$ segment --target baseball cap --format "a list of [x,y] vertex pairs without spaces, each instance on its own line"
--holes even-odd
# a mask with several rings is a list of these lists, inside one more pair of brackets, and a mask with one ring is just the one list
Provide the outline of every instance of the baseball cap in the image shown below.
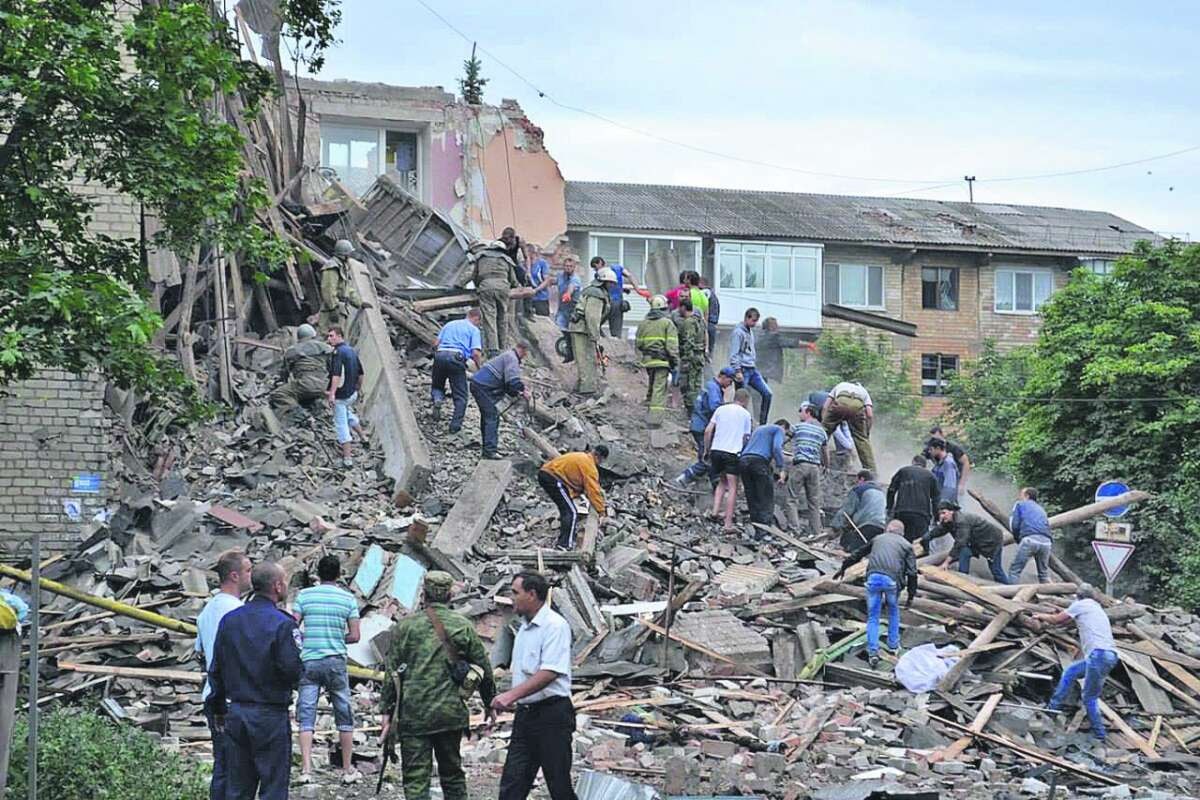
[[736,377],[736,370],[731,367],[726,367],[721,369],[719,374],[723,376],[730,377]]

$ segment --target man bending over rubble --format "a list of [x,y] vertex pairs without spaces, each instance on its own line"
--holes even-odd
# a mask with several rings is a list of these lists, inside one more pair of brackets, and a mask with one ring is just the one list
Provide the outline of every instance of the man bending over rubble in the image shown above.
[[906,608],[912,605],[918,587],[918,573],[915,555],[912,545],[904,536],[904,524],[898,520],[891,520],[883,532],[855,551],[843,561],[841,568],[834,576],[835,580],[840,579],[848,568],[869,556],[866,573],[867,611],[867,648],[869,664],[874,667],[879,663],[879,623],[882,604],[886,598],[889,613],[887,649],[895,654],[901,646],[901,631],[900,610],[898,602],[900,587],[905,585],[907,592]]
[[284,354],[281,372],[285,382],[276,387],[269,395],[269,401],[273,409],[278,411],[319,400],[325,394],[329,356],[332,352],[331,346],[316,338],[316,331],[310,324],[301,324],[296,330],[296,343],[287,348]]
[[593,513],[601,517],[605,512],[605,497],[599,481],[598,465],[608,457],[609,451],[606,445],[600,444],[584,452],[570,452],[549,461],[542,466],[537,475],[538,483],[558,508],[560,515],[560,532],[556,545],[558,550],[571,550],[575,547],[578,515],[573,498],[586,494]]
[[527,346],[519,341],[513,348],[502,353],[489,360],[475,373],[470,382],[470,390],[480,411],[482,459],[498,460],[500,412],[498,408],[499,401],[505,396],[522,397],[527,401],[532,395],[521,379],[521,364],[527,354]]
[[952,548],[940,565],[944,569],[954,557],[958,562],[960,573],[969,574],[971,558],[977,556],[986,559],[993,579],[998,583],[1005,584],[1009,583],[1002,561],[1003,535],[999,529],[977,515],[962,511],[960,506],[952,500],[942,500],[938,507],[938,523],[920,539],[926,552],[930,552],[931,540],[950,533],[953,537]]

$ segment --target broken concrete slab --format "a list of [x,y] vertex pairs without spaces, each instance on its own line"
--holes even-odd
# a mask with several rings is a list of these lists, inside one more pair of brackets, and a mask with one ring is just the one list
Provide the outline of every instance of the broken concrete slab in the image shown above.
[[449,556],[462,557],[472,549],[490,523],[493,512],[500,502],[513,474],[512,462],[506,460],[480,460],[464,487],[461,495],[439,528],[431,544],[433,548]]
[[727,610],[710,610],[706,611],[681,613],[675,618],[672,632],[686,639],[698,642],[723,657],[749,667],[767,667],[773,664],[769,641],[755,630],[744,623]]

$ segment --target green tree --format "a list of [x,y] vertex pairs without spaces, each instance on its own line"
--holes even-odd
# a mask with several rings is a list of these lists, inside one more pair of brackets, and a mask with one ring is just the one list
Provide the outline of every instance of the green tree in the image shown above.
[[470,105],[479,105],[483,103],[483,91],[489,79],[481,77],[482,62],[476,57],[476,46],[473,42],[471,57],[463,62],[464,70],[464,77],[459,80],[459,86],[464,102]]
[[817,341],[817,355],[814,374],[805,377],[806,384],[828,389],[839,382],[848,380],[862,383],[869,390],[877,415],[888,417],[888,429],[917,436],[921,427],[917,419],[921,404],[908,369],[908,360],[898,354],[887,336],[868,334],[862,331],[846,333],[824,330]]
[[1012,475],[1012,467],[1008,459],[1010,442],[1013,431],[1023,416],[1028,403],[1020,396],[1028,376],[1034,353],[1033,347],[1024,346],[1005,351],[998,350],[994,341],[987,340],[978,357],[967,363],[952,378],[949,390],[949,422],[968,447],[973,464],[1003,475]]

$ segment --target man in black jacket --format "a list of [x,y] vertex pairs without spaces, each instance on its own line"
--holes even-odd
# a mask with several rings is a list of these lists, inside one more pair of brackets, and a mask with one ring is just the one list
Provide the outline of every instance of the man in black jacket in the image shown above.
[[952,558],[957,559],[960,573],[969,574],[971,557],[976,556],[986,559],[993,578],[997,583],[1009,584],[1008,578],[1002,562],[1003,534],[1000,529],[978,515],[962,511],[959,505],[952,501],[943,500],[938,507],[938,524],[921,538],[926,552],[930,552],[930,543],[932,539],[948,534],[953,535],[954,544],[940,565],[943,569],[948,566]]
[[903,467],[895,473],[888,487],[886,500],[889,517],[903,522],[905,536],[911,543],[925,534],[929,528],[939,497],[939,487],[936,477],[926,467],[925,456],[918,455],[913,458],[911,465]]
[[869,663],[873,667],[879,663],[879,621],[883,600],[887,601],[889,612],[887,644],[888,650],[894,653],[900,648],[900,611],[898,602],[900,587],[905,585],[907,592],[906,608],[911,606],[916,594],[918,583],[918,572],[913,545],[904,537],[902,522],[893,519],[884,531],[846,558],[834,579],[840,578],[850,566],[869,556],[865,585],[867,594],[867,650]]

